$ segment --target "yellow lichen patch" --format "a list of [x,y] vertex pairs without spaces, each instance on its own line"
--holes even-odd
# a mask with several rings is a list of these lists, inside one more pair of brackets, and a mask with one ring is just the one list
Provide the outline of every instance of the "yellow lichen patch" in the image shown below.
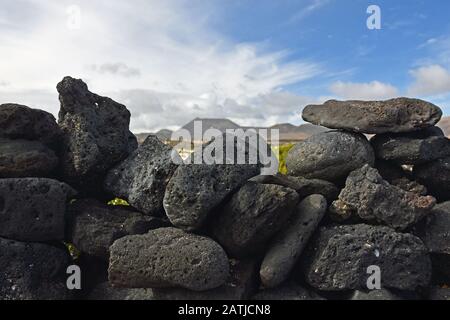
[[111,200],[107,203],[108,205],[117,206],[130,206],[128,202],[125,200],[118,198],[114,198],[116,199]]
[[286,159],[287,155],[289,151],[294,145],[293,143],[288,143],[279,146],[273,147],[272,146],[272,150],[276,156],[279,162],[279,171],[280,173],[285,175],[287,174]]
[[66,247],[69,253],[73,260],[75,260],[79,258],[81,253],[80,252],[75,246],[74,244],[70,243],[63,242]]

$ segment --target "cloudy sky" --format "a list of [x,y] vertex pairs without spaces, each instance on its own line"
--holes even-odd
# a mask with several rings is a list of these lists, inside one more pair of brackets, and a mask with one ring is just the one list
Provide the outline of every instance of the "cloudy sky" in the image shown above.
[[[34,0],[0,0],[0,103],[15,102],[47,110],[57,115],[59,104],[55,87],[64,76],[71,75],[87,82],[91,91],[108,96],[126,105],[132,113],[132,131],[139,132],[168,128],[175,129],[196,117],[227,117],[243,125],[270,125],[281,122],[302,123],[300,112],[306,104],[331,99],[384,99],[396,96],[418,97],[429,100],[441,106],[446,114],[450,114],[450,1],[434,0],[413,1],[349,0],[229,0],[69,0],[50,1]],[[368,8],[373,3],[381,8],[381,30],[367,29]]]

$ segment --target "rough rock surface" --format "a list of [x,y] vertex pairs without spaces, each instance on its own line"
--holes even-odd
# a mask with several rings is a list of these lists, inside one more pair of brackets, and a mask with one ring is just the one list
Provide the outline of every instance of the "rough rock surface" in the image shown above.
[[252,300],[326,300],[315,293],[300,286],[294,283],[290,282],[278,287],[269,289],[262,290],[252,297]]
[[436,287],[432,287],[429,291],[428,298],[430,300],[437,300],[450,301],[450,288],[448,287],[442,288],[444,287],[440,287],[434,286]]
[[371,290],[367,292],[365,291],[356,290],[352,295],[350,299],[351,300],[403,300],[401,297],[397,296],[386,289],[378,289],[380,290],[374,289],[376,290]]
[[220,245],[208,238],[186,233],[181,230],[173,228],[160,228],[143,235],[132,235],[116,240],[110,249],[109,279],[113,286],[135,288],[182,287],[187,289],[199,291],[216,288],[224,284],[229,276],[229,262],[226,254]]
[[352,210],[358,214],[362,219],[370,221],[374,220],[380,222],[397,229],[402,230],[412,226],[425,216],[431,210],[435,203],[435,198],[428,196],[424,197],[412,192],[408,192],[395,186],[391,185],[380,176],[377,170],[367,165],[351,173],[347,179],[345,187],[341,192],[339,196],[339,203],[342,208],[343,204],[347,209]]
[[153,293],[152,289],[140,288],[116,288],[112,286],[109,282],[103,282],[98,285],[92,290],[87,298],[89,300],[111,301],[118,300],[137,300],[141,301],[146,300],[153,300]]
[[334,182],[339,182],[345,179],[350,172],[361,167],[366,164],[374,166],[374,154],[372,148],[367,140],[363,135],[346,132],[336,131],[330,131],[311,136],[311,137],[298,143],[290,150],[286,159],[286,165],[288,170],[288,174],[294,176],[300,176],[311,179],[321,179]]
[[263,261],[260,270],[260,276],[262,284],[266,287],[274,287],[279,285],[286,280],[301,254],[313,233],[317,228],[327,209],[327,201],[322,195],[311,195],[300,202],[294,211],[290,218],[286,228],[279,232],[271,242]]
[[414,166],[414,175],[417,180],[421,183],[425,185],[430,193],[438,199],[442,201],[450,200],[450,157],[445,158],[441,159],[422,165]]
[[53,150],[50,149],[40,142],[39,141],[17,140],[13,140],[0,138],[0,178],[38,177],[50,176],[56,168],[59,161]]
[[0,107],[0,138],[33,140],[37,140],[47,145],[56,148],[61,138],[61,131],[53,115],[42,110],[32,109],[24,105],[12,104],[2,104]]
[[65,278],[65,274],[69,259],[67,252],[65,250],[48,245],[37,243],[26,243],[0,238],[0,300],[60,300],[69,299],[71,296],[66,287]]
[[0,236],[21,241],[35,241],[64,240],[64,234],[65,224],[66,204],[70,198],[75,195],[75,191],[64,183],[55,180],[44,178],[20,178],[18,179],[0,179]]
[[287,187],[293,189],[298,193],[300,198],[303,198],[315,194],[320,194],[324,196],[330,203],[338,197],[339,191],[337,187],[332,183],[324,180],[316,179],[308,179],[301,177],[297,177],[278,174],[276,175],[259,175],[248,180],[251,181],[263,184],[273,184],[282,186]]
[[138,210],[147,214],[159,214],[163,213],[163,200],[167,184],[177,167],[172,157],[174,157],[181,161],[181,159],[176,152],[169,146],[162,143],[156,136],[150,135],[138,149],[133,152],[130,156],[108,172],[104,185],[106,190],[118,197],[127,199],[128,203]]
[[[172,224],[177,227],[186,230],[191,231],[199,229],[204,223],[215,207],[222,203],[225,198],[241,186],[249,179],[259,174],[260,170],[260,165],[251,163],[248,159],[249,149],[247,144],[245,149],[246,155],[244,164],[237,164],[236,159],[232,159],[234,164],[226,164],[226,158],[221,160],[223,164],[218,164],[216,160],[213,164],[203,163],[198,164],[188,163],[181,164],[175,171],[167,186],[163,203],[165,211]],[[237,142],[234,145],[236,155],[243,151],[242,147]],[[191,160],[197,158],[199,150],[192,155]],[[225,158],[226,156],[225,142],[223,148],[223,154]]]
[[398,233],[387,227],[360,224],[355,225],[328,227],[322,227],[315,237],[302,257],[302,262],[307,282],[316,289],[328,291],[338,291],[352,289],[366,290],[368,277],[367,268],[373,265],[380,267],[382,275],[382,285],[386,288],[395,288],[401,290],[414,290],[428,285],[431,277],[431,264],[427,249],[420,239],[410,234]]
[[109,255],[109,248],[115,240],[128,235],[147,233],[150,230],[168,226],[168,222],[158,218],[146,216],[125,207],[115,206],[109,206],[93,199],[76,200],[69,208],[71,219],[69,237],[78,250],[89,255],[107,259]]
[[180,288],[154,288],[153,291],[154,300],[247,300],[253,292],[257,289],[257,269],[258,265],[255,260],[238,260],[230,259],[230,275],[225,284],[217,288],[201,292]]
[[218,213],[214,220],[212,231],[214,236],[230,255],[240,257],[255,254],[264,248],[270,238],[285,225],[299,199],[299,197],[295,190],[277,185],[265,185],[252,182],[247,182],[225,205],[222,211]]
[[406,164],[414,165],[421,164],[442,158],[450,156],[450,140],[443,135],[442,130],[436,127],[431,127],[426,129],[409,133],[391,134],[383,134],[374,136],[370,141],[373,147],[377,158],[385,160],[391,160],[401,165]]
[[129,130],[130,114],[124,105],[118,103],[107,97],[102,97],[90,92],[87,86],[82,80],[66,77],[57,86],[61,105],[58,122],[63,132],[63,144],[61,160],[62,172],[67,181],[76,185],[86,186],[90,184],[99,184],[107,170],[121,161],[137,148],[137,141],[135,137]]
[[304,120],[313,124],[320,125],[330,128],[337,129],[341,129],[370,134],[405,132],[413,131],[435,125],[442,118],[442,112],[440,108],[428,102],[416,99],[402,98],[398,98],[385,101],[341,101],[331,100],[326,102],[322,105],[311,105],[304,107],[302,115]]

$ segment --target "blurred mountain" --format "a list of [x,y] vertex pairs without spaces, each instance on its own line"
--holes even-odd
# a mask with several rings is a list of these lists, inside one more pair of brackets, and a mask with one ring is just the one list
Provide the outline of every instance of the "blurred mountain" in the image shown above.
[[443,117],[438,124],[439,127],[443,130],[445,135],[450,138],[450,118],[449,116],[447,117]]

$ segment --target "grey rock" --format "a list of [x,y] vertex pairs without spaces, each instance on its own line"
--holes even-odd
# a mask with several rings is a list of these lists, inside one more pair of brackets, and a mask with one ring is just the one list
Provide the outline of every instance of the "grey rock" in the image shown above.
[[416,99],[402,98],[397,98],[384,101],[342,101],[330,100],[321,105],[311,105],[304,107],[302,116],[304,120],[311,123],[335,129],[341,129],[363,133],[372,134],[376,134],[392,132],[406,132],[413,131],[435,125],[442,118],[442,112],[440,108],[428,102]]
[[410,234],[398,233],[387,227],[360,224],[355,225],[328,227],[322,227],[311,241],[302,258],[303,269],[307,282],[316,289],[327,291],[339,291],[351,289],[367,290],[368,267],[374,265],[380,267],[383,287],[409,291],[428,286],[431,276],[431,263],[427,248],[420,239]]
[[321,179],[334,182],[339,182],[345,179],[350,172],[361,167],[366,164],[374,166],[374,154],[372,148],[367,140],[363,135],[346,132],[336,131],[331,131],[318,134],[298,143],[290,150],[286,159],[286,165],[288,170],[288,174],[294,176],[301,176],[310,179]]
[[63,300],[70,299],[72,295],[68,291],[65,284],[66,268],[68,264],[69,260],[68,254],[65,250],[48,245],[37,243],[26,243],[0,238],[0,300]]
[[291,271],[294,267],[303,250],[325,214],[327,207],[327,200],[321,195],[311,195],[300,202],[290,218],[286,228],[273,239],[265,256],[260,269],[260,276],[262,284],[268,288],[278,286],[287,279]]
[[118,197],[127,199],[128,203],[140,211],[147,214],[159,214],[163,213],[163,200],[167,184],[177,167],[172,157],[178,159],[179,164],[181,159],[176,152],[170,146],[163,144],[155,135],[150,135],[138,149],[133,152],[130,156],[118,165],[108,172],[104,185],[106,190]]
[[118,103],[107,97],[102,97],[90,92],[86,84],[81,80],[65,77],[57,86],[61,105],[58,122],[63,132],[63,146],[61,160],[62,172],[66,180],[74,185],[86,187],[92,184],[96,185],[102,181],[105,173],[112,167],[128,156],[137,146],[137,141],[135,137],[129,130],[130,114],[124,105]]
[[449,255],[450,260],[450,201],[436,205],[428,216],[424,219],[425,223],[424,230],[424,235],[422,238],[425,244],[432,253],[436,253],[445,254]]
[[385,289],[374,289],[376,290],[364,291],[356,290],[352,295],[350,299],[351,300],[403,300],[402,298],[390,292],[389,290]]
[[450,156],[450,140],[443,135],[442,130],[436,127],[432,127],[422,130],[408,133],[390,134],[383,134],[374,136],[370,141],[374,149],[376,158],[393,161],[401,165],[406,164],[414,165],[421,164],[442,158]]
[[316,179],[308,179],[301,177],[297,177],[278,174],[276,175],[259,175],[248,180],[251,181],[263,184],[273,184],[282,186],[287,187],[293,189],[298,193],[300,198],[304,198],[311,195],[316,194],[320,194],[324,196],[330,203],[338,197],[339,191],[337,187],[332,183],[324,180]]
[[154,288],[153,290],[154,300],[247,300],[253,292],[257,289],[257,269],[258,265],[255,260],[236,260],[230,259],[230,275],[225,284],[217,288],[201,292],[180,288]]
[[0,178],[41,177],[51,175],[56,168],[59,161],[53,150],[50,149],[40,142],[39,141],[17,140],[4,139],[0,138]]
[[255,254],[264,249],[270,239],[285,225],[294,209],[299,199],[298,195],[295,190],[277,185],[265,185],[252,182],[247,182],[225,205],[222,211],[218,213],[214,220],[212,227],[212,232],[214,236],[230,255],[237,257]]
[[429,290],[428,297],[429,300],[442,301],[450,301],[450,288],[448,287],[442,287],[434,286]]
[[431,211],[436,201],[432,196],[420,196],[415,193],[405,191],[398,187],[391,185],[380,176],[377,170],[367,165],[351,173],[347,179],[345,187],[339,195],[340,205],[345,205],[347,209],[352,210],[358,214],[358,216],[365,220],[370,221],[374,220],[392,227],[399,230],[403,230],[412,226],[422,219],[425,215]]
[[[237,164],[237,159],[230,159],[226,158],[225,138],[222,151],[223,151],[224,158],[211,164],[203,162],[198,164],[192,163],[192,160],[199,158],[200,151],[195,152],[190,159],[191,162],[179,165],[169,182],[167,186],[163,202],[164,208],[167,215],[173,225],[179,228],[190,231],[197,230],[203,226],[208,217],[218,205],[222,203],[224,199],[244,184],[248,179],[259,174],[260,170],[260,163],[253,164],[249,160],[249,151],[251,146],[245,145],[245,151],[242,147],[241,142],[235,142],[234,147],[234,154],[236,155],[243,150],[245,154],[244,164]],[[228,164],[227,160],[235,164]]]
[[324,298],[309,290],[305,289],[305,288],[293,283],[287,283],[283,285],[276,288],[266,289],[259,292],[252,297],[252,300],[325,300]]
[[141,288],[180,287],[197,291],[201,291],[215,288],[224,284],[229,276],[229,262],[226,254],[220,245],[208,238],[187,233],[181,230],[173,228],[160,228],[143,235],[137,235],[127,236],[116,240],[110,248],[109,281],[116,287]]
[[61,138],[61,131],[53,115],[42,110],[36,109],[32,109],[26,106],[17,104],[2,104],[0,107],[0,138],[33,140],[37,140],[49,146],[57,148]]
[[439,200],[442,201],[450,200],[450,157],[440,159],[432,162],[421,165],[414,166],[414,175],[418,182],[426,186],[428,191]]
[[35,241],[64,240],[64,234],[65,224],[66,204],[70,198],[74,196],[76,192],[64,183],[55,180],[44,178],[19,178],[17,179],[0,179],[0,236],[21,241]]
[[170,224],[159,218],[145,216],[138,212],[119,206],[108,206],[96,200],[90,199],[82,199],[74,202],[69,208],[71,219],[69,236],[71,241],[78,250],[91,256],[108,259],[109,255],[109,248],[115,240],[128,235],[147,233],[150,230],[162,227],[166,227]]
[[147,300],[153,300],[153,293],[152,289],[140,288],[118,288],[114,287],[108,282],[104,282],[97,285],[91,292],[87,298],[87,300],[107,301],[136,300],[142,301]]

